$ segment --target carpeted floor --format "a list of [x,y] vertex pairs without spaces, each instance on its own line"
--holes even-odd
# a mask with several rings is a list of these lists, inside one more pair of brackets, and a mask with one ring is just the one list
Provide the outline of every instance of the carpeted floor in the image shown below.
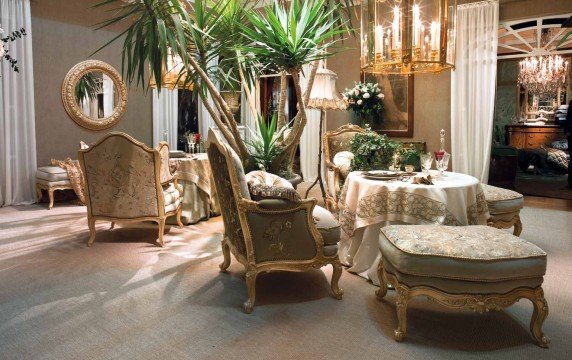
[[527,207],[522,212],[524,227],[522,236],[540,246],[549,254],[548,269],[544,288],[551,311],[543,329],[553,342],[547,351],[535,346],[527,329],[533,306],[524,300],[504,312],[483,314],[451,311],[425,299],[413,300],[408,311],[408,337],[404,343],[396,343],[392,337],[396,322],[393,290],[389,292],[386,301],[378,302],[374,295],[375,287],[360,277],[344,272],[340,282],[346,293],[342,301],[335,300],[329,293],[330,268],[303,273],[274,273],[260,276],[257,285],[257,299],[253,314],[245,315],[240,308],[246,294],[243,268],[234,260],[227,274],[218,272],[222,223],[219,217],[184,229],[172,228],[166,236],[167,248],[153,246],[156,235],[155,229],[123,228],[108,230],[108,224],[98,223],[98,235],[93,248],[86,248],[88,233],[84,208],[70,204],[58,204],[50,211],[43,205],[0,208],[0,359],[7,359],[303,359],[571,359],[572,352],[572,212]]

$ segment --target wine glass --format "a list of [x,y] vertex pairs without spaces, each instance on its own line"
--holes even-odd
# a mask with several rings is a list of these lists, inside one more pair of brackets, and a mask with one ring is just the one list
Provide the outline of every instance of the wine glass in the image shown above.
[[187,139],[188,141],[190,153],[194,153],[196,140],[195,141],[195,137],[193,133],[189,134]]
[[421,163],[423,170],[426,174],[429,174],[429,170],[431,169],[433,161],[433,155],[430,153],[422,153],[420,156]]
[[437,161],[437,169],[440,173],[441,176],[444,176],[444,171],[448,168],[448,164],[451,156],[449,153],[446,152],[445,151],[440,160]]

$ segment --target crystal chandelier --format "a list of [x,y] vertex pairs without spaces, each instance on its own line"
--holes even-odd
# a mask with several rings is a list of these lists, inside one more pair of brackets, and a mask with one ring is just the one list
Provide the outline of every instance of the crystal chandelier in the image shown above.
[[361,0],[361,66],[364,73],[389,74],[437,73],[454,67],[455,41],[456,0]]
[[567,76],[568,61],[557,55],[548,55],[550,56],[529,57],[519,62],[520,68],[518,79],[518,83],[524,87],[529,92],[535,95],[546,96],[555,96],[562,87],[566,84]]

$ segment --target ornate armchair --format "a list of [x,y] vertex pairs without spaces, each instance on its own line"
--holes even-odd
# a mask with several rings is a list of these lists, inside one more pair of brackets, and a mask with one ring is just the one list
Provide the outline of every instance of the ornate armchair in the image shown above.
[[335,130],[325,132],[323,139],[323,144],[326,172],[326,208],[336,215],[338,211],[338,197],[344,180],[347,175],[342,173],[340,166],[334,164],[334,156],[341,151],[349,151],[350,147],[349,142],[356,134],[365,132],[366,130],[356,125],[346,124]]
[[[87,148],[79,150],[79,161],[85,178],[86,186],[85,190],[88,220],[90,235],[88,246],[92,245],[96,237],[95,224],[97,220],[110,221],[113,229],[115,222],[130,222],[153,221],[159,224],[159,234],[158,245],[164,246],[163,237],[166,218],[176,214],[178,226],[183,227],[180,220],[182,191],[168,168],[168,147],[167,143],[161,143],[157,149],[151,149],[126,134],[118,132],[112,132]],[[166,151],[167,156],[166,161],[161,158]]]
[[219,171],[213,172],[224,224],[224,237],[222,241],[224,260],[220,267],[223,272],[229,267],[231,251],[239,262],[245,266],[248,298],[243,307],[246,313],[251,313],[255,300],[255,283],[258,273],[275,271],[302,271],[331,264],[334,268],[330,288],[337,299],[341,299],[343,292],[337,285],[342,272],[341,264],[338,257],[339,225],[332,215],[323,208],[315,207],[316,199],[294,201],[271,199],[252,201],[241,161],[237,154],[211,129],[208,136],[207,151],[211,166]]

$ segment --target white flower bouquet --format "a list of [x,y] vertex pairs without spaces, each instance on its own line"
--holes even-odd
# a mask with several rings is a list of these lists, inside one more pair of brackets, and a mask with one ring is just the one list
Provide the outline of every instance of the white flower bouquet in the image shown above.
[[363,119],[368,115],[372,115],[377,114],[384,109],[383,102],[384,96],[378,84],[376,83],[364,83],[358,82],[352,89],[346,89],[343,95],[344,99],[348,104],[348,110],[351,110]]

